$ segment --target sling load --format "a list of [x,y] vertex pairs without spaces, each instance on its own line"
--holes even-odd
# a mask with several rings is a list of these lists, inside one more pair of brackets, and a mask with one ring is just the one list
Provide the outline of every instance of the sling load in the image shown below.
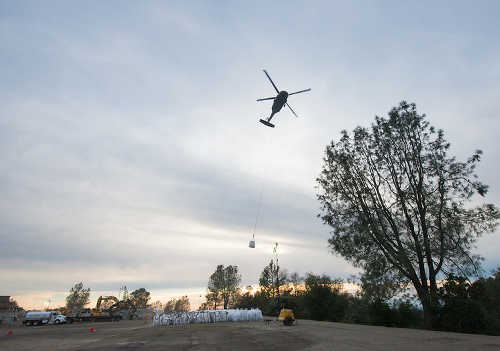
[[254,235],[253,233],[252,240],[249,241],[249,248],[255,248],[255,240]]

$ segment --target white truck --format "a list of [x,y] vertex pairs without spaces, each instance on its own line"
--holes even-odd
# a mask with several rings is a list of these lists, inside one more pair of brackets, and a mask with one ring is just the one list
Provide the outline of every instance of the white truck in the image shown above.
[[23,319],[23,324],[27,326],[35,325],[52,324],[59,324],[66,323],[66,317],[57,311],[52,311],[48,312],[27,312],[24,321]]

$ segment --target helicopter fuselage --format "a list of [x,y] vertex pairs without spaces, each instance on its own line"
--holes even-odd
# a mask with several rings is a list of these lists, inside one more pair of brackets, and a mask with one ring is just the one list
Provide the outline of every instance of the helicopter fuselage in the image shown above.
[[273,102],[272,109],[272,111],[273,115],[280,111],[285,104],[286,104],[288,96],[288,92],[286,91],[280,91],[278,95],[275,98]]

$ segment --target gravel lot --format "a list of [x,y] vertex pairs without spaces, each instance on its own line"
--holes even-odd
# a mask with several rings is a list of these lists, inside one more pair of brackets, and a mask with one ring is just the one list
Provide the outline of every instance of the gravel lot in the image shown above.
[[[74,324],[70,325],[30,327],[20,327],[13,329],[13,335],[7,335],[8,329],[0,328],[0,350],[170,350],[331,350],[403,350],[407,351],[420,350],[450,350],[454,351],[465,350],[500,350],[500,337],[424,331],[418,330],[365,326],[300,320],[296,326],[286,327],[276,322],[267,323],[261,322],[229,323],[194,325],[183,327],[161,327],[153,328],[149,322],[139,321],[130,321]],[[90,332],[91,327],[95,328],[95,332]]]

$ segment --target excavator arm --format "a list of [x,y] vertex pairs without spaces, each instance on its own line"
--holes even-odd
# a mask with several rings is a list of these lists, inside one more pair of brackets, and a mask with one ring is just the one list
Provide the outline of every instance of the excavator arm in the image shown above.
[[102,310],[101,306],[103,303],[104,302],[113,301],[114,303],[115,304],[119,302],[118,298],[117,298],[113,296],[100,296],[97,301],[95,309],[96,311],[100,311]]

